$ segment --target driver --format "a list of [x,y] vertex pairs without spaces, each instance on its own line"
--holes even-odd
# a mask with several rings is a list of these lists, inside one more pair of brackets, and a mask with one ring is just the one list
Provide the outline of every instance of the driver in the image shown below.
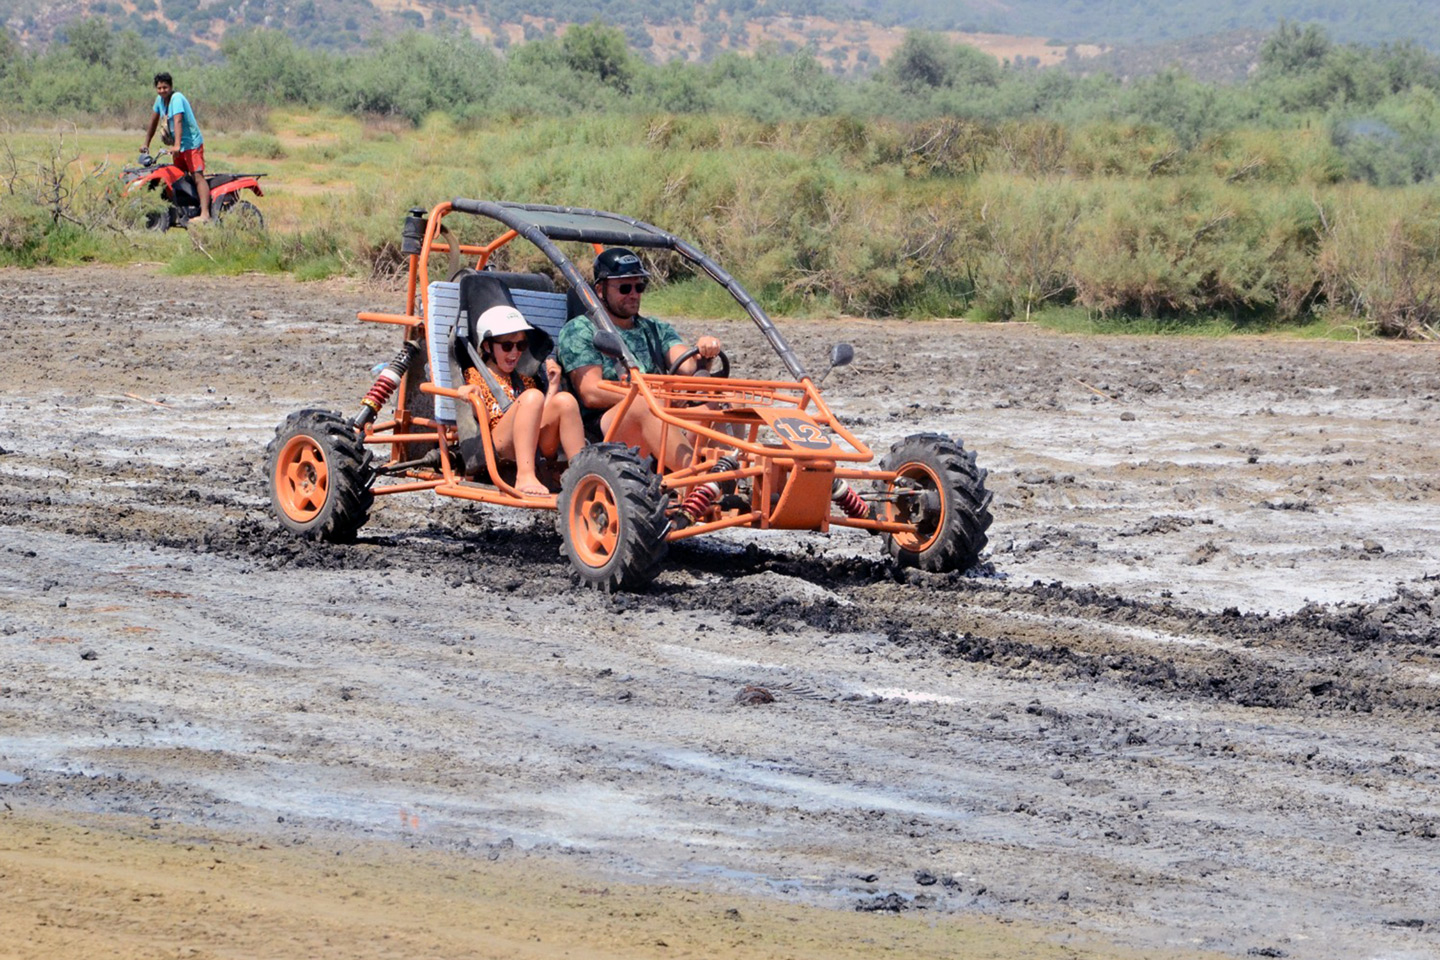
[[[603,251],[594,259],[593,287],[643,373],[668,373],[673,363],[689,349],[670,323],[640,315],[640,305],[649,274],[638,256],[629,249],[616,247]],[[583,312],[567,321],[557,338],[557,354],[561,365],[568,372],[582,407],[582,416],[592,437],[597,425],[601,432],[608,432],[614,419],[614,409],[622,398],[599,387],[601,380],[624,382],[627,374],[621,363],[600,353],[593,343],[595,324]],[[616,435],[617,441],[640,448],[642,454],[658,452],[664,424],[642,403],[632,403]],[[702,365],[707,369],[724,347],[719,338],[704,335],[695,342],[698,355],[683,363],[677,373],[691,375]],[[673,465],[684,461],[691,451],[684,431],[669,430],[667,462]]]

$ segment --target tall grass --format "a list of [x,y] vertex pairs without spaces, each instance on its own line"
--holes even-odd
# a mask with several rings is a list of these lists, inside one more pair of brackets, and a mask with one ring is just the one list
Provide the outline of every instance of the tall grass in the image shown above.
[[[57,217],[50,195],[57,161],[52,133],[8,133],[0,141],[0,264],[25,264],[165,258],[175,270],[288,272],[300,276],[384,276],[395,266],[404,211],[463,195],[612,209],[667,227],[705,249],[778,312],[1012,318],[1072,307],[1104,322],[1169,324],[1186,316],[1219,316],[1237,324],[1313,324],[1318,317],[1385,334],[1431,337],[1440,305],[1440,187],[1382,190],[1338,183],[1339,165],[1327,139],[1310,131],[1233,132],[1187,147],[1166,131],[1113,122],[1063,128],[1051,122],[894,121],[833,118],[774,123],[723,115],[622,115],[498,120],[431,114],[413,129],[362,116],[275,111],[234,136],[215,134],[206,146],[211,168],[265,172],[267,234],[235,239],[212,227],[198,244],[121,229],[126,219],[85,228],[92,199]],[[72,134],[73,157],[60,165],[77,198],[113,174],[135,136],[131,130]],[[656,263],[679,305],[705,306],[677,258],[660,256]],[[544,269],[544,257],[515,243],[500,262],[515,269]]]

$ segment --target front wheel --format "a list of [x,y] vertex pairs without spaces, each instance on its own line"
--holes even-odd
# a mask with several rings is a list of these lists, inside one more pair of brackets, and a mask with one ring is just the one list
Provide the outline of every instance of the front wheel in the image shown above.
[[267,448],[267,474],[272,505],[282,525],[300,536],[332,542],[350,542],[367,520],[373,502],[371,454],[348,421],[339,414],[316,410],[304,410],[288,416]]
[[564,552],[584,585],[607,591],[640,589],[653,578],[656,567],[667,551],[666,497],[659,478],[651,466],[641,460],[636,450],[617,443],[600,443],[584,447],[566,467],[558,500],[558,521]]
[[898,473],[886,491],[892,498],[886,505],[886,520],[914,524],[914,531],[888,535],[885,548],[898,563],[933,572],[965,570],[975,565],[988,542],[986,533],[992,521],[989,506],[993,495],[984,487],[987,471],[977,466],[975,453],[966,451],[961,441],[937,434],[912,435],[895,444],[881,463],[884,469]]

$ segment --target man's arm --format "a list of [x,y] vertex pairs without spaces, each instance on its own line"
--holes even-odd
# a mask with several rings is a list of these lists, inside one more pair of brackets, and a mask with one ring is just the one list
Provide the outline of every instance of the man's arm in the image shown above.
[[[699,357],[688,360],[677,372],[682,375],[692,375],[698,368],[700,358],[705,361],[706,370],[709,368],[709,361],[718,355],[722,348],[721,340],[712,336],[701,336],[696,343],[696,348],[699,353]],[[672,367],[677,359],[691,348],[682,343],[672,346],[669,350],[667,356],[667,368]]]
[[183,113],[176,113],[173,118],[174,122],[174,142],[172,150],[175,154],[181,152],[181,145],[183,141],[184,117]]
[[603,368],[599,365],[586,365],[570,371],[569,376],[582,405],[594,409],[606,409],[615,405],[621,398],[617,395],[598,386],[603,380]]
[[156,131],[160,117],[159,113],[152,110],[150,120],[142,149],[142,153],[148,153],[150,144]]

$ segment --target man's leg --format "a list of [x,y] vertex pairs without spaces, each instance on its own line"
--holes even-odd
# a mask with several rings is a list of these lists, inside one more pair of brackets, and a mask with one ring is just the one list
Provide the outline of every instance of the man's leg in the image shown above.
[[200,206],[200,213],[197,219],[201,221],[208,221],[211,217],[210,209],[211,203],[210,188],[202,170],[191,174],[194,180]]
[[[647,408],[638,402],[631,405],[614,438],[619,442],[639,448],[642,455],[658,456],[662,446],[665,452],[665,462],[668,469],[673,469],[680,465],[688,464],[693,451],[689,432],[667,425]],[[614,407],[602,417],[602,426],[607,432],[614,418]]]
[[[648,417],[648,411],[638,404],[633,403],[612,439],[625,445],[640,448],[642,454],[652,453],[653,449],[646,438],[644,428],[644,418]],[[601,418],[601,429],[606,436],[610,436],[611,427],[614,422],[618,407],[613,407],[605,411]]]
[[211,200],[210,189],[205,174],[204,150],[203,145],[184,152],[186,159],[186,166],[192,176],[199,202],[199,221],[207,221],[211,219]]

